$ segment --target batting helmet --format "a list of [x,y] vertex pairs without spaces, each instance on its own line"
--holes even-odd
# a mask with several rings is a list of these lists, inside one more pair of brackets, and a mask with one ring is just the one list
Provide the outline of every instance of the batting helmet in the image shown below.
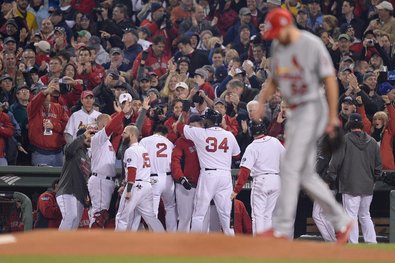
[[263,33],[262,37],[266,40],[271,40],[275,38],[279,35],[281,29],[293,23],[293,19],[292,15],[288,10],[281,8],[276,8],[269,12],[266,17],[265,22],[265,30]]
[[256,136],[264,134],[267,134],[267,130],[270,122],[269,121],[266,117],[262,121],[258,122],[252,121],[252,119],[249,123],[249,132],[250,136]]
[[222,115],[218,112],[212,109],[208,109],[205,113],[204,118],[206,120],[208,120],[212,122],[214,126],[219,126],[221,124],[222,120]]

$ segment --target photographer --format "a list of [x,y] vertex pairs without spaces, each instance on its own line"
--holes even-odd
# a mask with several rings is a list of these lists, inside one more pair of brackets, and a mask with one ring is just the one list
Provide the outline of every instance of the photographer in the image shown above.
[[91,90],[95,87],[101,83],[102,77],[106,76],[105,75],[105,72],[103,66],[96,64],[93,59],[92,61],[91,55],[92,57],[91,51],[87,48],[83,47],[78,50],[77,74],[77,78],[83,80],[85,85],[86,89]]
[[59,100],[60,104],[67,106],[68,109],[72,109],[72,107],[76,105],[79,100],[81,94],[83,89],[82,85],[83,81],[80,79],[76,79],[77,70],[74,64],[68,63],[64,68],[62,74],[62,78],[59,79],[60,91],[60,96]]
[[60,104],[52,102],[52,96],[59,96],[60,90],[58,80],[54,79],[49,83],[47,88],[38,93],[27,106],[28,115],[29,131],[28,129],[29,140],[33,148],[32,157],[32,165],[46,164],[52,166],[63,166],[63,155],[62,150],[65,143],[63,136],[64,129],[69,118],[66,111]]
[[55,78],[59,78],[61,77],[62,69],[62,61],[59,57],[55,56],[56,57],[52,57],[49,62],[49,72],[41,77],[40,78],[39,82],[44,85],[48,85],[50,79]]
[[[93,11],[96,15],[98,24],[97,23],[98,31],[99,32],[109,34],[115,34],[119,36],[120,37],[122,37],[123,32],[121,27],[118,26],[114,21],[110,19],[109,15],[113,12],[110,10],[111,6],[108,2],[103,2],[98,5],[98,7],[94,8]],[[125,27],[130,27],[130,24],[127,26]],[[103,39],[103,34],[102,37]]]
[[361,46],[360,55],[360,60],[362,60],[369,61],[375,54],[379,55],[382,59],[383,65],[387,67],[389,69],[391,69],[390,59],[383,48],[380,45],[376,38],[376,34],[371,30],[369,30],[365,32],[363,40],[359,45],[363,45]]

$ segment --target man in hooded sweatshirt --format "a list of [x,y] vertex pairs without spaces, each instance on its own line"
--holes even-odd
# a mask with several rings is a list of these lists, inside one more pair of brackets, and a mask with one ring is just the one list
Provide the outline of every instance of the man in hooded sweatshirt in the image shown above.
[[339,191],[342,195],[343,205],[345,211],[350,217],[354,218],[354,225],[351,231],[349,239],[349,243],[358,243],[359,234],[358,223],[358,218],[362,228],[363,235],[365,243],[377,243],[375,229],[370,214],[370,206],[373,198],[374,182],[380,175],[382,169],[382,165],[380,157],[380,150],[378,145],[373,138],[363,131],[364,126],[361,115],[357,113],[352,113],[346,125],[350,132],[345,135],[345,141],[341,148],[333,154],[332,158],[329,164],[328,175],[334,178],[339,177]]

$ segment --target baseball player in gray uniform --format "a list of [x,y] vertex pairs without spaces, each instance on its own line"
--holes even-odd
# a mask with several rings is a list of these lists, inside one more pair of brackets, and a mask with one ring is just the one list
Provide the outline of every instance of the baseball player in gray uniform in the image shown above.
[[285,9],[278,8],[270,11],[266,17],[264,39],[273,40],[272,47],[271,73],[259,95],[259,107],[258,111],[263,116],[265,103],[279,87],[283,97],[289,105],[285,135],[287,139],[285,143],[286,152],[280,166],[281,189],[276,209],[273,216],[273,229],[262,233],[262,236],[271,237],[292,238],[299,190],[302,189],[323,208],[328,219],[334,227],[337,235],[337,242],[341,244],[347,243],[353,222],[344,212],[341,206],[336,201],[328,187],[315,172],[316,142],[325,131],[331,138],[336,136],[336,128],[339,124],[337,113],[338,89],[333,64],[327,50],[319,38],[308,32],[297,29],[293,23],[293,16]]

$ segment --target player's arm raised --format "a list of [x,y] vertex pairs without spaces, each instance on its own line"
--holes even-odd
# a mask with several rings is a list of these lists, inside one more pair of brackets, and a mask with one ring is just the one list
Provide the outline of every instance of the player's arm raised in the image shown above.
[[106,125],[105,130],[105,131],[108,137],[109,136],[113,133],[121,129],[122,123],[122,121],[126,113],[130,111],[132,103],[130,101],[126,101],[124,106],[121,112],[120,112]]

